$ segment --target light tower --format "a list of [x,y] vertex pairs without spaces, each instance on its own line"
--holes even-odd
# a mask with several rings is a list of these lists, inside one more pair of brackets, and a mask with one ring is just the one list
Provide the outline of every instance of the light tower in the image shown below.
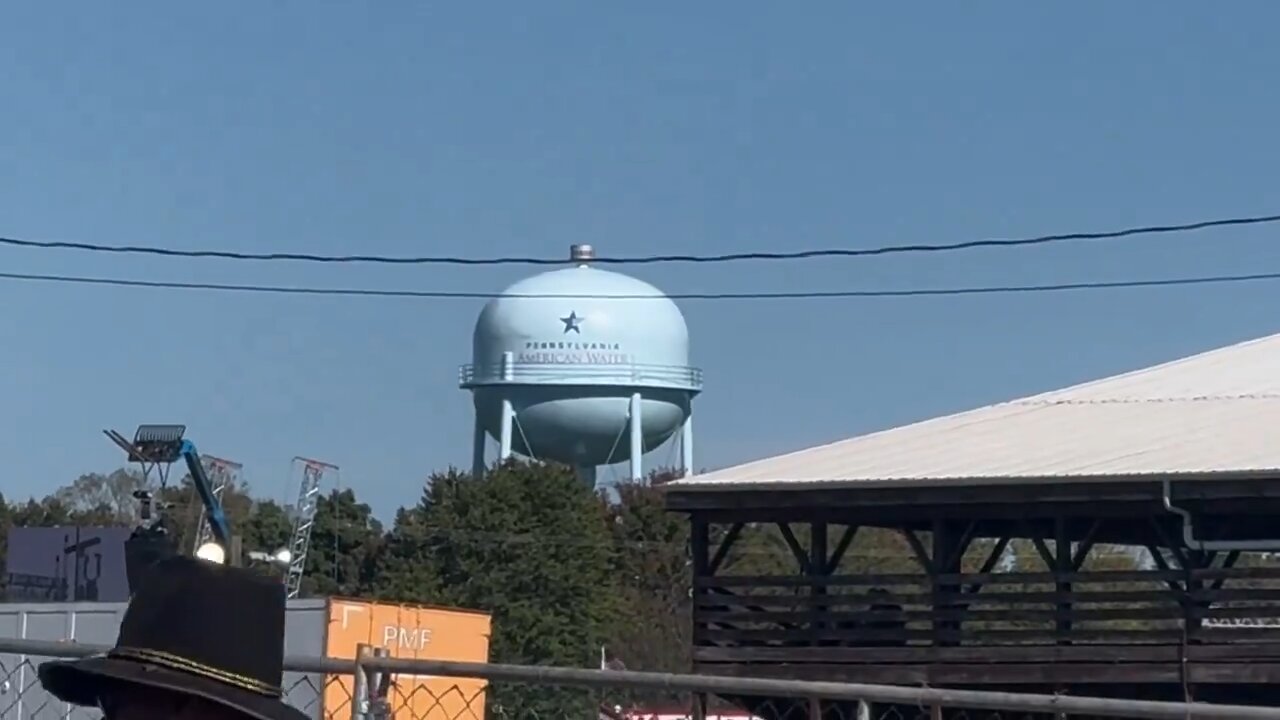
[[568,463],[593,485],[598,465],[629,461],[631,478],[642,477],[642,456],[680,431],[681,469],[685,475],[693,470],[692,400],[702,389],[702,371],[689,365],[689,335],[685,319],[675,303],[651,285],[629,276],[593,267],[594,251],[590,245],[573,245],[570,250],[570,267],[543,273],[515,283],[483,307],[473,335],[473,363],[460,368],[460,386],[472,392],[475,410],[473,473],[479,477],[485,470],[487,437],[498,439],[500,461],[515,454]]

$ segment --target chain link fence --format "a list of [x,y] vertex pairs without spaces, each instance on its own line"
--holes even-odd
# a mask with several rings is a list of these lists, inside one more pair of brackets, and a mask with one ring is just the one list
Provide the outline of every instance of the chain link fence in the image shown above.
[[[768,679],[397,659],[387,658],[384,650],[364,646],[357,659],[294,657],[286,659],[285,700],[316,720],[1034,720],[1128,718],[1242,720],[1280,720],[1279,708],[1178,703]],[[101,716],[96,710],[72,707],[53,699],[40,687],[36,667],[47,659],[80,657],[104,651],[104,647],[0,638],[0,720],[92,720]]]

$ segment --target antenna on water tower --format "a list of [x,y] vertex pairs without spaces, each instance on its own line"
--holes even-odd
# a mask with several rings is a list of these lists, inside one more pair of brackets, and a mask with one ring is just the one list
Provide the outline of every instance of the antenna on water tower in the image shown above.
[[675,303],[653,286],[632,277],[591,266],[597,255],[590,244],[571,245],[568,267],[536,275],[518,282],[487,303],[477,321],[473,337],[473,363],[460,369],[460,386],[472,392],[475,410],[473,472],[477,477],[485,471],[488,436],[498,439],[500,461],[516,454],[574,465],[581,477],[594,485],[597,466],[628,461],[631,479],[643,477],[642,456],[680,432],[682,474],[692,472],[693,454],[692,400],[702,389],[702,371],[689,365],[689,333],[684,317]]

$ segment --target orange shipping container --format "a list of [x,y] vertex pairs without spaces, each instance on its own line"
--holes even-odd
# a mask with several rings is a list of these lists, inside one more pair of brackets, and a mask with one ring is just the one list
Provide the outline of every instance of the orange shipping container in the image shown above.
[[[331,598],[326,633],[326,656],[354,659],[359,644],[387,648],[391,657],[476,662],[488,662],[491,617],[483,612],[427,606],[390,604],[343,598]],[[398,717],[408,717],[417,720],[485,720],[485,681],[478,679],[439,677],[395,674],[388,694],[393,713]],[[328,720],[344,720],[351,716],[352,679],[350,675],[326,676],[322,716]]]

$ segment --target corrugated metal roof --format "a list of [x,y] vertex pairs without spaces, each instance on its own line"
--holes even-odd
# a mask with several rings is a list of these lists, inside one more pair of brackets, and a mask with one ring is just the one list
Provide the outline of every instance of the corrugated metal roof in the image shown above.
[[678,489],[779,489],[813,485],[995,482],[1169,474],[1239,474],[1280,472],[1280,338],[1277,334],[1105,379],[887,430],[687,478],[670,484]]

